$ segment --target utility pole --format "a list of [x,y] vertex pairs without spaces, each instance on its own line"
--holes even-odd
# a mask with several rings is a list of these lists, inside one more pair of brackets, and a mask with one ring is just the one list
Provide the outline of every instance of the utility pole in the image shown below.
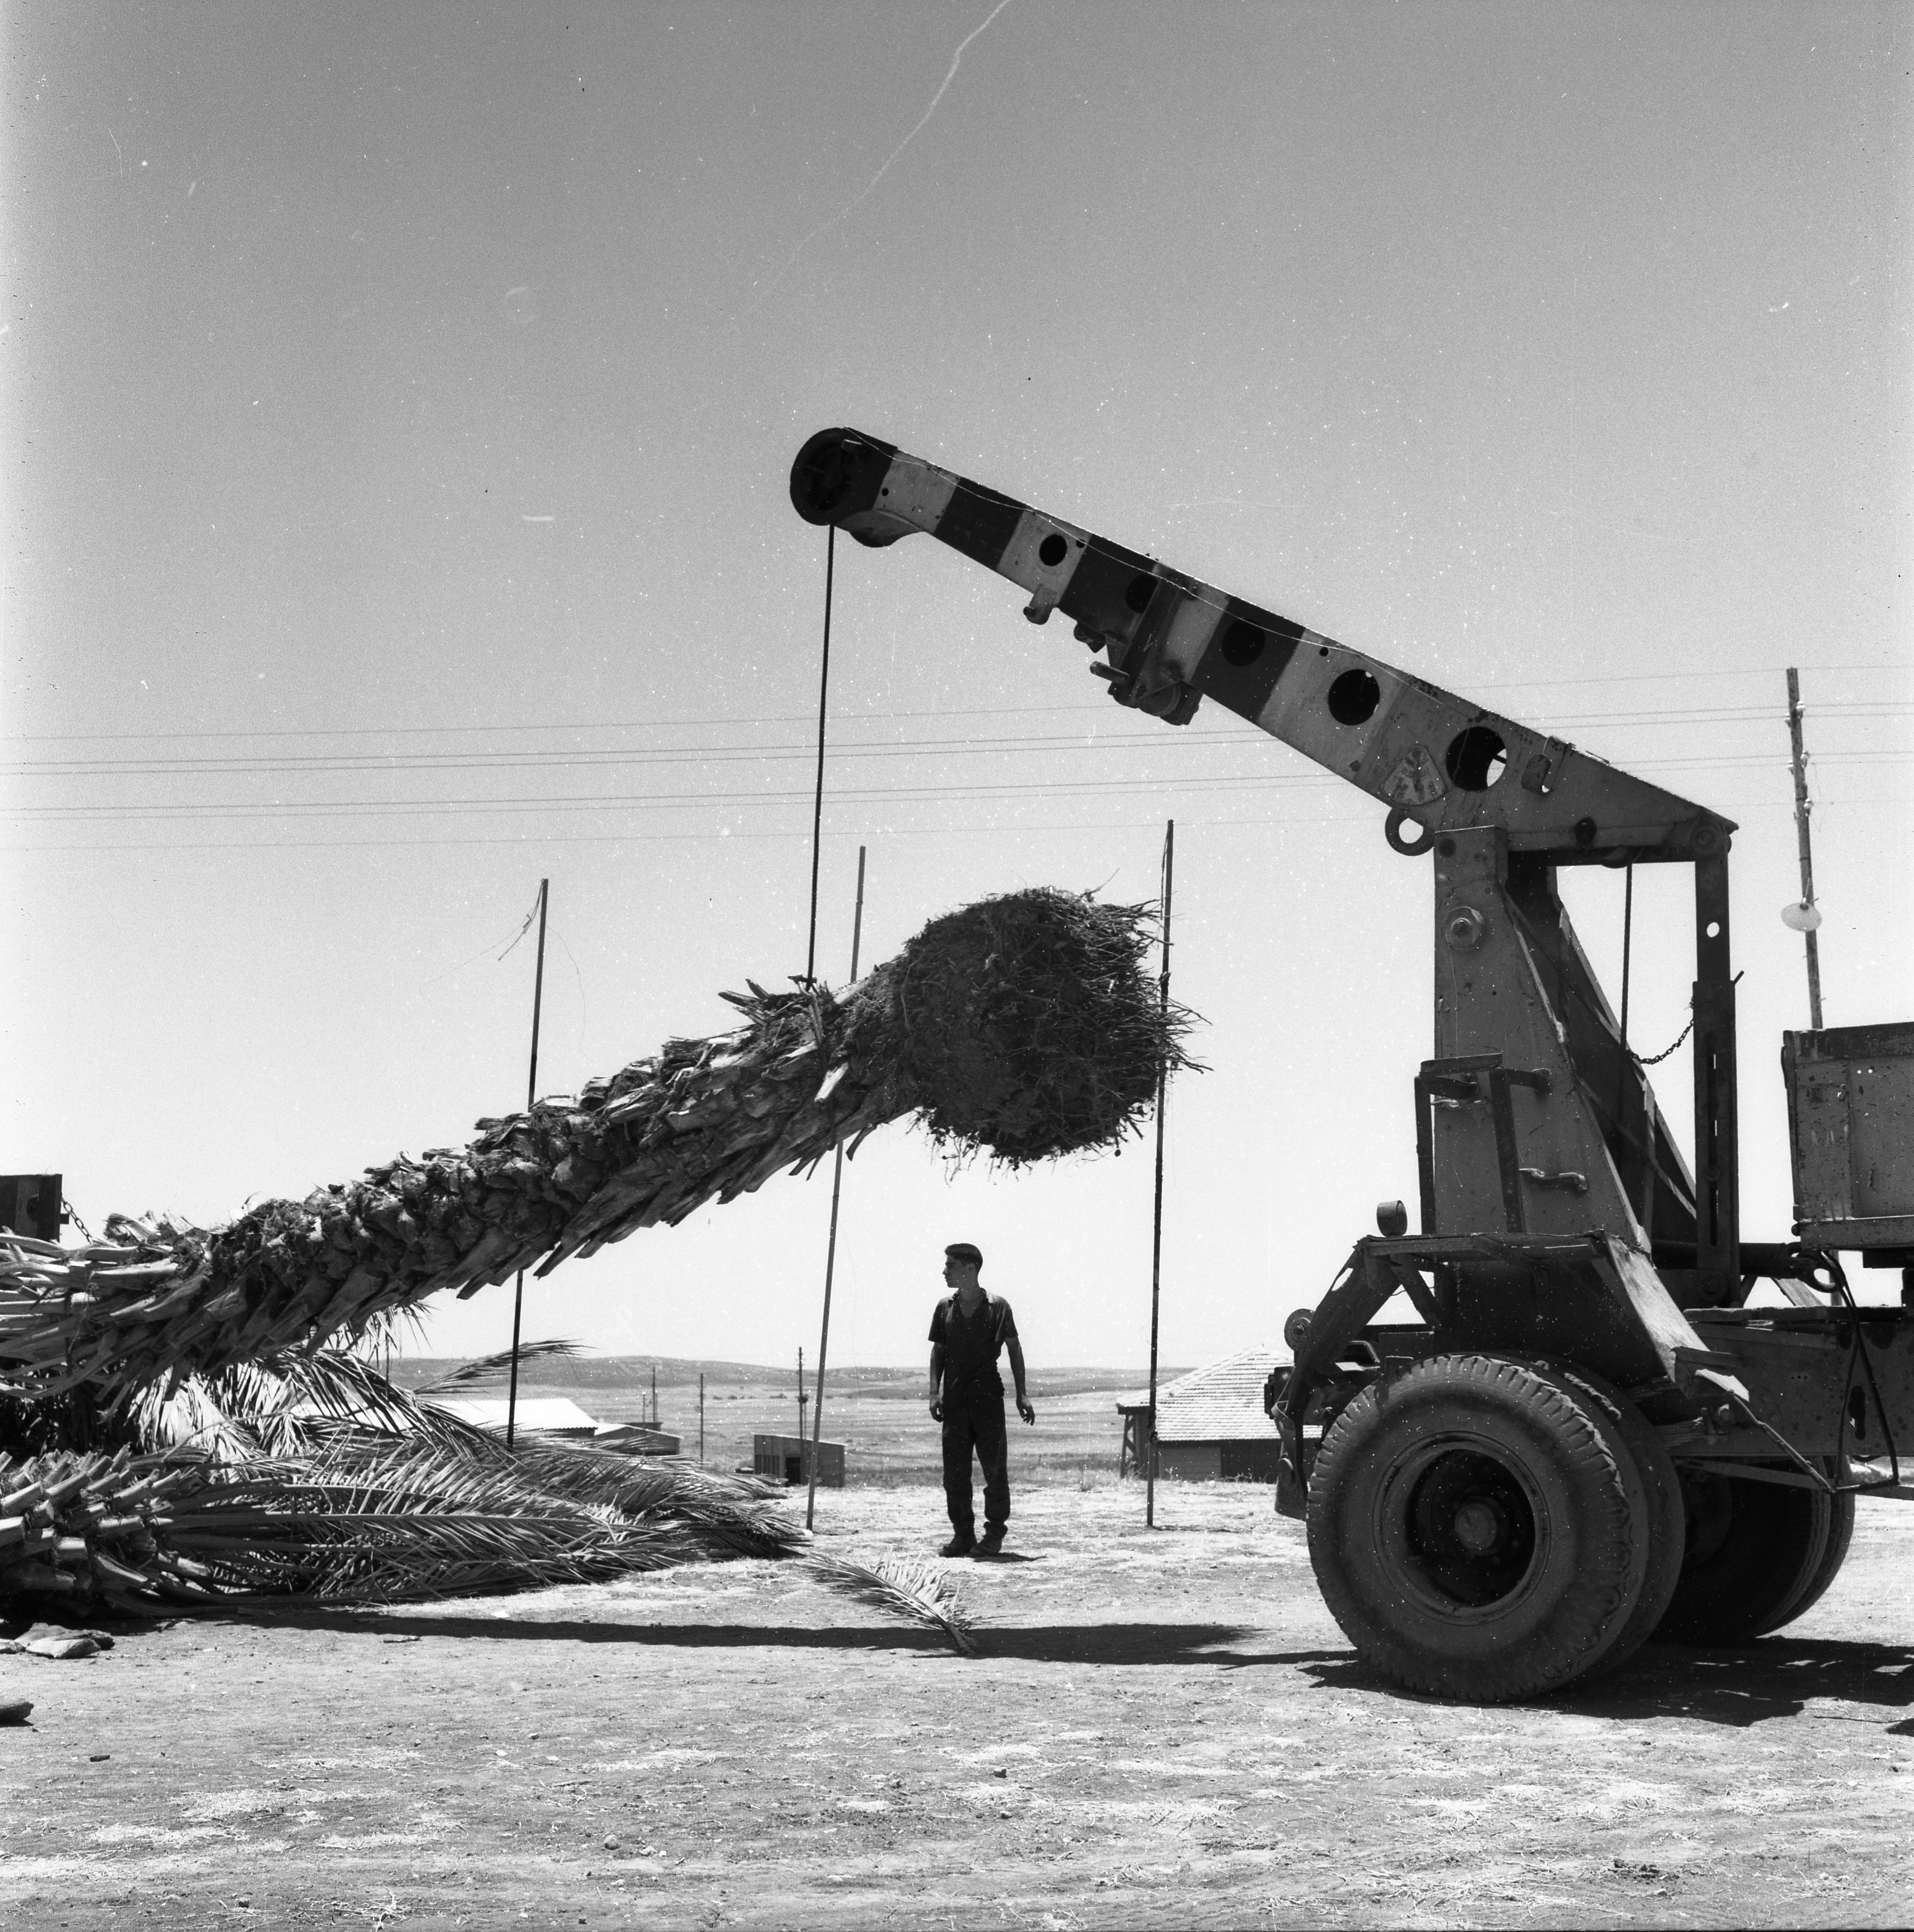
[[[530,1113],[535,1104],[546,936],[549,880],[541,879],[537,910],[538,923],[534,1000],[526,1111]],[[521,1328],[524,1270],[518,1270],[514,1294],[506,1443],[508,1450],[514,1445]]]
[[1808,797],[1798,669],[1790,667],[1786,671],[1792,762],[1802,895],[1799,904],[1784,909],[1784,922],[1804,933],[1811,1028],[1822,1030],[1822,1018],[1817,932],[1822,918],[1814,897],[1810,828],[1810,803]]
[[[822,1423],[823,1396],[844,1151],[842,1140],[836,1148],[817,1379],[817,1402],[814,1411],[806,1510],[806,1527],[813,1527]],[[857,978],[866,875],[866,848],[860,845],[850,976],[853,983]]]
[[806,1436],[806,1410],[809,1399],[805,1388],[803,1352],[800,1345],[797,1352],[797,1403],[799,1410],[798,1435],[801,1445]]
[[[1156,1096],[1149,1384],[1149,1436],[1146,1473],[1146,1526],[1154,1526],[1154,1499],[1157,1460],[1157,1391],[1160,1272],[1165,1165],[1164,1120],[1167,1069],[1160,1070]],[[1167,820],[1162,864],[1162,952],[1159,988],[1160,1010],[1167,1016],[1169,998],[1172,895],[1173,881],[1174,820]]]
[[699,1430],[699,1467],[703,1468],[705,1461],[705,1375],[700,1371],[699,1380],[698,1413]]

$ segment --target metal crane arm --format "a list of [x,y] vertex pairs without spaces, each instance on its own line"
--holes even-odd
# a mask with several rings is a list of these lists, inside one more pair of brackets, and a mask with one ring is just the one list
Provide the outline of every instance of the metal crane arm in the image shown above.
[[865,544],[881,547],[914,531],[931,535],[1019,586],[1029,597],[1024,615],[1039,623],[1060,609],[1106,662],[1093,666],[1117,700],[1180,725],[1210,698],[1391,808],[1391,842],[1408,850],[1400,828],[1412,820],[1435,834],[1490,825],[1502,829],[1510,851],[1545,853],[1553,864],[1696,860],[1726,852],[1732,823],[1541,733],[1112,542],[854,430],[833,428],[810,438],[793,466],[791,500],[807,521],[836,524]]

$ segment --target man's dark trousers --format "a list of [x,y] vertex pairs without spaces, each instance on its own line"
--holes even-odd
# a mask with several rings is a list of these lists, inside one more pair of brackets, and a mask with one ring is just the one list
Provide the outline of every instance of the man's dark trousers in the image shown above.
[[1006,1525],[1010,1510],[1006,1418],[1003,1398],[999,1395],[985,1399],[945,1403],[942,1430],[943,1464],[948,1514],[958,1536],[974,1538],[975,1526],[971,1466],[973,1453],[982,1468],[985,1482],[985,1513],[987,1527],[1000,1530]]

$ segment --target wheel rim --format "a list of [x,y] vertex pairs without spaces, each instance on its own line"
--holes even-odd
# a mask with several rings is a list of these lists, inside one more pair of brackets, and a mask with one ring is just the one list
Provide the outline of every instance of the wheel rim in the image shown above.
[[1404,1591],[1426,1608],[1454,1622],[1496,1622],[1517,1609],[1536,1586],[1548,1539],[1546,1503],[1526,1472],[1498,1444],[1483,1436],[1454,1432],[1415,1444],[1396,1459],[1376,1492],[1376,1543]]

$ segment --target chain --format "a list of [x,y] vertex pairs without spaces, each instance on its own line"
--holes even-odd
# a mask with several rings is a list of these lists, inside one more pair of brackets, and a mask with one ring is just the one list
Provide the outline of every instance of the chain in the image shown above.
[[[1695,1022],[1691,998],[1690,1019],[1677,1039],[1660,1053],[1650,1057],[1640,1056],[1624,1048],[1631,1060],[1637,1065],[1646,1067],[1658,1064],[1669,1057],[1687,1040],[1694,1029]],[[1744,974],[1737,972],[1730,982],[1731,986],[1738,986]]]
[[1630,1050],[1630,1058],[1639,1066],[1646,1067],[1656,1064],[1666,1059],[1684,1043],[1693,1030],[1694,1020],[1692,1012],[1688,1022],[1675,1042],[1658,1054],[1649,1057],[1640,1056]]

